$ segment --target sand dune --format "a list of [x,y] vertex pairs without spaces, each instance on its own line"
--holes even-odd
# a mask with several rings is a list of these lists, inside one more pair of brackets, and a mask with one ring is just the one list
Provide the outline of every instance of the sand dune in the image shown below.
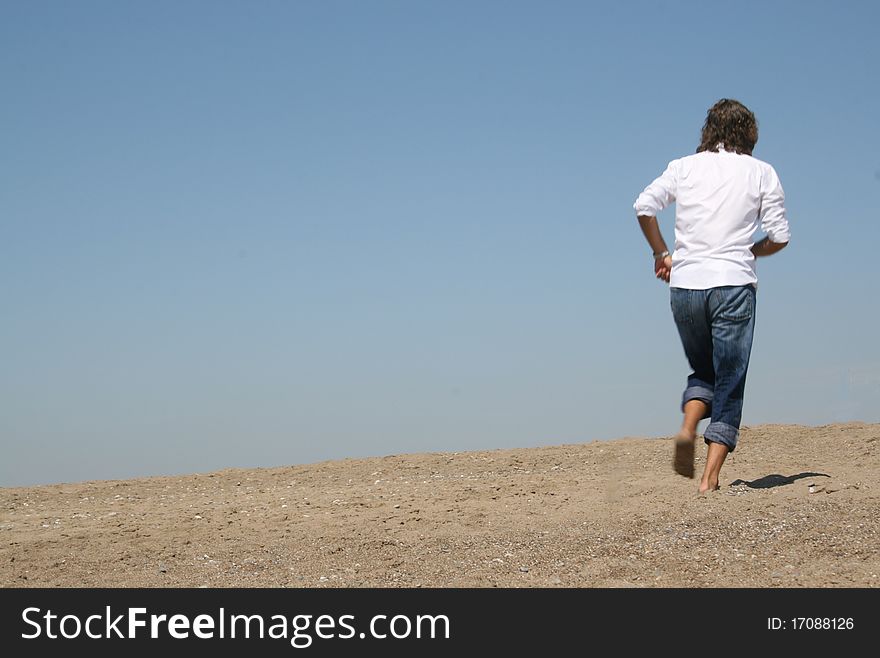
[[[698,497],[697,482],[673,474],[670,439],[633,438],[531,449],[402,455],[269,469],[232,470],[196,475],[0,489],[0,583],[5,587],[63,586],[152,587],[352,587],[494,587],[880,587],[880,424],[849,423],[816,427],[769,425],[745,428],[738,448],[723,470],[721,491]],[[706,448],[699,444],[698,475]]]

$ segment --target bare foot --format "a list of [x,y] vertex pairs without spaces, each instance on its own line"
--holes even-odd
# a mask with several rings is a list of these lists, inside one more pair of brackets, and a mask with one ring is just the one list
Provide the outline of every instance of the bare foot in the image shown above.
[[694,459],[696,434],[679,433],[675,438],[674,460],[673,464],[675,472],[683,476],[690,478],[694,478]]
[[703,494],[712,492],[720,490],[720,486],[716,483],[714,487],[707,484],[701,483],[699,490],[699,494]]

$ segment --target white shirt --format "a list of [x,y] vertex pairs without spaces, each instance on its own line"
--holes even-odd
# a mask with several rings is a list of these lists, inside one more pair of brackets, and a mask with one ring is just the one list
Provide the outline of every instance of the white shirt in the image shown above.
[[654,216],[675,201],[675,243],[670,281],[671,287],[699,289],[756,283],[755,258],[751,251],[759,227],[773,243],[789,242],[790,236],[789,226],[785,216],[784,192],[778,177],[772,166],[749,155],[732,153],[719,149],[718,153],[706,151],[671,161],[663,173],[641,193],[633,206],[638,216]]

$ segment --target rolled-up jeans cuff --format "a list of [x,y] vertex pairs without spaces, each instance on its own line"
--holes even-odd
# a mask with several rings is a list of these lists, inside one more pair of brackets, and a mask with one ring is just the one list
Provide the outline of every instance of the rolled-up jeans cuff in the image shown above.
[[703,434],[705,443],[719,443],[727,446],[730,452],[733,452],[737,444],[739,432],[737,428],[726,423],[716,421],[709,424]]
[[712,404],[714,393],[712,389],[701,386],[689,386],[683,393],[681,406],[683,413],[685,404],[692,400],[699,400],[705,403],[709,407],[704,418],[710,417]]

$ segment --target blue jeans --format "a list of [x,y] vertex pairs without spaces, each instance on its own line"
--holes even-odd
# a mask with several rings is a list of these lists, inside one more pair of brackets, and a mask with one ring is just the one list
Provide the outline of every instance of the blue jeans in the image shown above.
[[741,286],[727,286],[701,290],[671,288],[671,308],[686,356],[693,371],[688,378],[682,401],[682,409],[688,401],[696,399],[705,402],[709,409],[705,417],[712,420],[703,433],[706,443],[714,442],[726,445],[731,452],[735,449],[739,435],[746,378],[752,345],[755,316],[756,288],[751,285]]

